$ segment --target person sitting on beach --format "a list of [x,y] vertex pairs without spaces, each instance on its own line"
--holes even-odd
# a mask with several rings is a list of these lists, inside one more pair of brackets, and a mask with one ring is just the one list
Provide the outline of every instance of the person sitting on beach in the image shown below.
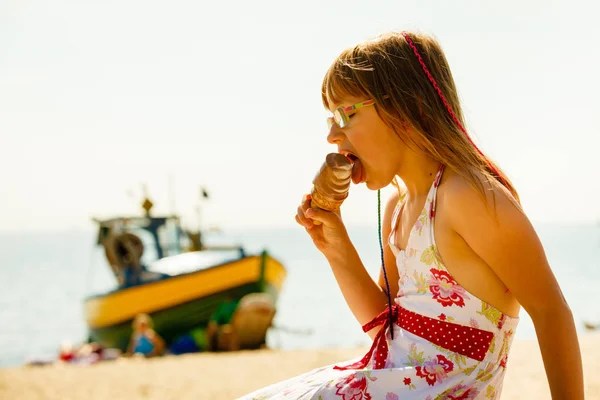
[[64,362],[76,364],[93,364],[100,361],[118,359],[121,355],[121,350],[114,348],[106,348],[99,343],[95,342],[84,343],[80,345],[73,345],[71,342],[67,341],[61,345],[59,352],[58,359],[59,362]]
[[208,351],[234,351],[239,349],[239,345],[236,333],[232,324],[232,320],[240,300],[228,296],[217,308],[210,317],[206,330],[206,338],[207,336],[206,346]]
[[[544,253],[543,246],[520,204],[518,193],[504,172],[478,148],[467,132],[457,90],[446,58],[438,41],[427,34],[391,31],[343,51],[333,62],[322,82],[322,101],[329,111],[327,140],[353,162],[352,181],[356,184],[364,182],[369,190],[379,190],[393,183],[397,190],[382,210],[383,222],[380,232],[381,267],[378,282],[371,277],[352,242],[339,212],[331,212],[311,207],[311,195],[304,195],[295,217],[328,262],[348,307],[373,341],[370,350],[360,359],[323,367],[254,392],[241,399],[323,400],[358,399],[499,399],[522,305],[533,321],[553,399],[584,399],[582,364],[579,343],[572,314]],[[477,49],[471,49],[470,56],[477,58]]]
[[147,357],[162,355],[165,345],[163,340],[152,328],[152,321],[149,315],[145,314],[138,314],[133,321],[133,331],[126,354],[129,356],[138,354]]
[[232,351],[242,349],[254,349],[266,347],[266,334],[272,324],[275,313],[275,307],[273,297],[267,293],[255,292],[244,295],[239,301],[231,297],[227,298],[214,312],[211,316],[207,326],[203,327],[197,327],[175,338],[168,350],[173,354],[180,354],[204,351]]

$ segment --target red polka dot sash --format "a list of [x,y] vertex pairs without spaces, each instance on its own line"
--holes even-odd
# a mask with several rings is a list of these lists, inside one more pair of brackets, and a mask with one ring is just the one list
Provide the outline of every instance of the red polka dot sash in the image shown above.
[[[392,319],[395,324],[407,331],[445,349],[479,361],[483,360],[491,344],[494,334],[484,330],[428,317],[408,310],[394,304],[392,308]],[[390,320],[388,310],[385,310],[371,321],[363,326],[363,331],[367,332],[376,327],[383,325],[374,339],[371,347],[367,354],[358,362],[344,366],[334,366],[337,370],[360,369],[366,368],[370,360],[373,359],[373,369],[383,369],[388,356],[388,346],[385,334],[386,328],[390,328]]]

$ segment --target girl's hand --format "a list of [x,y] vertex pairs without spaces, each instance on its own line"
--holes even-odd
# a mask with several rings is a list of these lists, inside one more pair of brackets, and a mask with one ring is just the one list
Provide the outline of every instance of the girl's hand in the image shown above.
[[[311,199],[311,195],[305,195],[302,203],[298,208],[295,218],[298,224],[304,226],[318,250],[322,252],[327,257],[333,254],[342,253],[351,243],[346,229],[339,212],[331,212],[316,208],[310,208]],[[318,220],[321,224],[317,225],[312,222]]]

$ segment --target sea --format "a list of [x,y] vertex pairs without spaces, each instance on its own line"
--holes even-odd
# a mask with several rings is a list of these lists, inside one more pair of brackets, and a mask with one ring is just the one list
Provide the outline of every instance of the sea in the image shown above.
[[[0,233],[0,367],[19,366],[33,358],[54,357],[62,342],[81,343],[87,336],[83,313],[83,299],[87,296],[104,292],[115,288],[115,281],[104,260],[102,249],[95,245],[97,232],[74,231],[47,233]],[[219,241],[241,243],[249,253],[266,250],[283,263],[288,272],[278,303],[278,309],[273,328],[268,332],[267,343],[269,347],[283,349],[303,349],[366,346],[369,340],[348,308],[325,259],[315,248],[302,227],[243,230],[219,233]],[[584,321],[600,323],[600,303],[598,292],[600,285],[600,224],[534,224],[554,273],[573,312],[580,333],[585,334]],[[380,264],[378,235],[376,227],[349,227],[349,233],[366,267],[373,277],[377,277]],[[522,310],[516,338],[535,339],[535,330],[530,317]]]

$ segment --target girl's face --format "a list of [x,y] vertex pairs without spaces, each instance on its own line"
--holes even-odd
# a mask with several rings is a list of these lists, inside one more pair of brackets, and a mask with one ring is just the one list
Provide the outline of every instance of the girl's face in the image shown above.
[[148,329],[148,324],[146,320],[144,319],[140,319],[142,320],[137,321],[135,325],[135,330],[139,332],[142,332]]
[[[375,105],[358,109],[348,112],[349,122],[346,127],[341,128],[336,124],[332,124],[327,138],[328,142],[338,146],[338,152],[346,155],[355,160],[355,165],[353,169],[353,183],[365,182],[369,189],[376,190],[387,186],[400,171],[405,154],[408,149],[397,133],[385,124],[378,114]],[[364,98],[348,97],[342,99],[341,103],[331,104],[331,112],[340,107],[348,107],[369,99]]]

